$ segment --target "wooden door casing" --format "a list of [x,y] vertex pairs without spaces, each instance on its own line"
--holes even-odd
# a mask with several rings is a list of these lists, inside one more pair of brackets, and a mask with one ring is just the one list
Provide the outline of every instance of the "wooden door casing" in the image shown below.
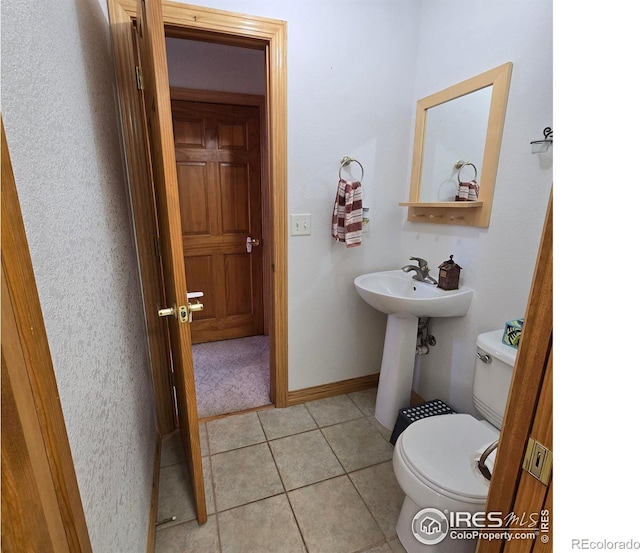
[[192,326],[192,344],[262,334],[264,330],[262,275],[262,245],[254,246],[250,254],[246,251],[247,236],[262,242],[260,112],[259,107],[173,100],[172,109],[186,277],[189,291],[204,291],[204,310],[194,314]]

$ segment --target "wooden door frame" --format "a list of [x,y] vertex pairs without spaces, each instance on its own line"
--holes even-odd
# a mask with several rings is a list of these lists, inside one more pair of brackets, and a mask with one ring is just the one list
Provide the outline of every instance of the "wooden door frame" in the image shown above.
[[[167,34],[174,37],[236,45],[264,50],[266,55],[266,111],[268,159],[269,235],[271,239],[270,290],[270,387],[272,403],[277,407],[286,407],[288,403],[288,383],[287,246],[287,91],[286,22],[282,21],[171,2],[162,1],[163,20]],[[144,183],[144,173],[148,173],[148,160],[139,149],[126,152],[133,215],[137,234],[138,252],[143,290],[151,290],[145,297],[145,310],[147,318],[160,431],[163,435],[172,429],[172,424],[167,415],[167,402],[173,400],[166,376],[166,368],[160,360],[166,355],[166,341],[151,326],[161,299],[152,290],[159,274],[155,237],[140,228],[155,226],[155,215],[149,211],[155,208]],[[123,134],[128,137],[140,136],[139,120],[130,116],[140,110],[132,64],[135,59],[133,46],[123,32],[122,39],[114,40],[114,51],[122,118]],[[129,19],[129,28],[136,18],[136,0],[112,0]],[[117,15],[110,2],[110,18],[113,22]]]

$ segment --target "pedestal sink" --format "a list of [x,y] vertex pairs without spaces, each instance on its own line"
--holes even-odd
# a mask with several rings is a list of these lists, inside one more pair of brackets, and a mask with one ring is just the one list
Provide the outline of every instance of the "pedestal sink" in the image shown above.
[[448,291],[443,290],[432,284],[415,280],[411,275],[399,270],[392,270],[361,275],[355,278],[354,283],[357,290],[362,299],[377,310],[387,314],[387,322],[383,354],[375,410],[376,419],[387,429],[393,429],[400,408],[409,406],[413,377],[418,321],[419,317],[450,317],[466,315],[473,296],[473,290],[466,287]]

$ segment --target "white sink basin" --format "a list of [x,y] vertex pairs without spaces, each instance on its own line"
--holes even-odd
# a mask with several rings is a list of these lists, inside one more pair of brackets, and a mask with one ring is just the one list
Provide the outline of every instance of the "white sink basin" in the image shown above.
[[377,310],[387,314],[387,322],[375,410],[375,418],[389,430],[393,429],[399,409],[409,406],[415,361],[418,324],[419,317],[451,317],[467,315],[473,295],[473,289],[463,287],[457,290],[445,291],[432,284],[417,281],[401,270],[392,270],[361,275],[355,278],[354,283],[361,298]]
[[361,298],[374,308],[386,314],[401,317],[449,317],[466,315],[468,311],[473,295],[473,290],[465,287],[448,291],[439,288],[435,285],[418,281],[412,278],[412,274],[405,273],[401,270],[392,270],[361,275],[355,278],[354,283]]

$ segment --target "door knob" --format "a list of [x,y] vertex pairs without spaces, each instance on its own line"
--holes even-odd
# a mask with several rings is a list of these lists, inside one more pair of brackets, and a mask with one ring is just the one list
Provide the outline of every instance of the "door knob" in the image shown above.
[[193,304],[192,303],[188,303],[188,308],[190,312],[202,311],[204,309],[204,305],[199,302],[197,302]]
[[189,312],[188,320],[192,323],[193,317],[191,313],[204,310],[204,305],[200,302],[199,298],[204,296],[204,292],[187,292],[187,300],[195,299],[196,301],[195,303],[187,302],[187,308]]
[[198,301],[197,302],[192,304],[193,303],[188,302],[187,307],[189,313],[188,317],[188,321],[190,324],[193,320],[193,312],[201,311],[204,309],[204,305]]
[[158,316],[161,317],[171,316],[175,316],[176,312],[175,307],[170,307],[172,308],[163,308],[158,310]]
[[163,308],[158,310],[158,317],[164,317],[173,316],[177,318],[182,323],[187,322],[188,318],[188,310],[186,306],[179,306],[176,310],[176,306],[168,308]]
[[247,253],[251,253],[253,247],[255,246],[259,246],[260,244],[260,240],[258,239],[252,239],[249,235],[246,239],[246,247]]

